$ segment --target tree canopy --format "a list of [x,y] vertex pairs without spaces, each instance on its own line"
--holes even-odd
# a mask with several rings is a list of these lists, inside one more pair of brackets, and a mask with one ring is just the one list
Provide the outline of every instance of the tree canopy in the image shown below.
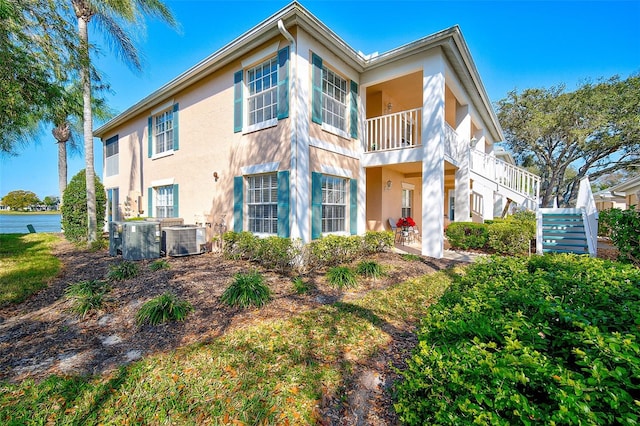
[[2,199],[2,203],[13,210],[22,211],[28,208],[36,205],[40,203],[40,201],[35,193],[30,191],[22,190],[15,190],[17,191],[12,191],[5,195]]
[[592,182],[602,176],[637,165],[640,160],[640,76],[632,76],[624,80],[616,76],[596,83],[586,83],[573,92],[566,92],[565,86],[537,89],[526,89],[519,93],[514,90],[498,103],[498,118],[505,132],[506,142],[522,164],[528,163],[541,175],[541,206],[551,206],[555,197],[559,206],[571,206],[577,196],[579,180],[588,175]]

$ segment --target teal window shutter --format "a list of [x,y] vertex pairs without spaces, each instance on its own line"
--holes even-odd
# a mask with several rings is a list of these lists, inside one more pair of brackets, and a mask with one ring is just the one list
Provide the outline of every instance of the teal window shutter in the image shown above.
[[234,232],[242,232],[243,228],[243,188],[244,178],[241,176],[235,176],[234,179],[234,217]]
[[147,217],[154,217],[153,212],[153,198],[154,192],[152,187],[149,187],[148,190],[148,206]]
[[315,54],[312,54],[312,121],[318,124],[322,124],[322,70],[323,62],[321,58]]
[[239,70],[234,75],[234,133],[241,132],[243,127],[243,70]]
[[278,51],[278,90],[277,117],[279,120],[289,117],[289,68],[290,50],[288,46]]
[[312,175],[311,202],[312,200],[311,211],[311,238],[316,239],[320,238],[322,234],[322,173],[313,172]]
[[351,80],[350,89],[350,136],[355,139],[359,138],[358,137],[358,104],[357,100],[358,88],[358,84]]
[[176,151],[179,149],[179,105],[180,104],[176,103],[173,106],[173,150]]
[[179,217],[179,185],[174,183],[173,188],[173,217]]
[[290,171],[278,171],[277,176],[278,193],[277,197],[278,201],[277,210],[278,219],[277,228],[279,237],[289,238],[290,234],[290,210],[289,206],[290,200]]
[[358,194],[357,181],[356,179],[351,179],[350,182],[350,231],[351,235],[357,235],[357,198]]
[[148,119],[148,156],[150,159],[153,155],[153,118],[151,115]]

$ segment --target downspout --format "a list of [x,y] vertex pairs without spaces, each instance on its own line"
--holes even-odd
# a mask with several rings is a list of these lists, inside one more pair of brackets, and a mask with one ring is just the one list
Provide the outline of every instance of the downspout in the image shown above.
[[281,18],[278,22],[278,30],[291,43],[290,70],[290,109],[291,131],[291,151],[290,174],[290,214],[292,220],[290,226],[292,226],[291,238],[300,238],[302,235],[299,222],[298,213],[298,192],[297,188],[298,176],[298,138],[297,125],[298,105],[297,80],[297,45],[293,36],[287,31]]

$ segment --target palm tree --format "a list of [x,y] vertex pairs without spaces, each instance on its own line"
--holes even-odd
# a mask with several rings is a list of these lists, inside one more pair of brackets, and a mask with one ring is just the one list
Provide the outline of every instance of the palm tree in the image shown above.
[[88,243],[90,244],[97,239],[95,177],[93,147],[93,129],[91,78],[91,61],[89,51],[88,24],[93,19],[101,28],[105,36],[110,40],[112,45],[130,67],[138,70],[142,67],[137,50],[127,32],[125,26],[142,26],[145,16],[159,18],[173,27],[177,26],[175,19],[166,5],[160,0],[71,0],[77,20],[80,43],[80,79],[83,91],[83,128],[86,169],[87,208],[88,218]]

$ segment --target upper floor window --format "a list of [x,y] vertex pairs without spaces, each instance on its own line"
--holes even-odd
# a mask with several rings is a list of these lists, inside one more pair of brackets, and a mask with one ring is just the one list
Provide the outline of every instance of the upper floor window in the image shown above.
[[278,185],[276,172],[267,174],[251,176],[247,177],[247,196],[248,218],[248,230],[253,233],[270,234],[277,235],[278,231],[277,227],[278,223]]
[[119,140],[118,135],[108,138],[105,144],[105,176],[113,176],[119,174]]
[[174,129],[173,120],[173,110],[168,110],[159,114],[154,117],[154,125],[155,147],[154,153],[158,154],[173,150]]
[[274,57],[247,71],[247,84],[249,93],[248,100],[248,117],[249,125],[253,125],[276,119],[277,115],[277,99],[278,67],[277,58]]
[[347,81],[325,66],[322,67],[322,118],[324,123],[341,131],[346,131],[347,91]]
[[148,118],[148,157],[168,155],[178,150],[179,146],[178,118],[179,118],[179,103],[169,103],[171,104],[161,106],[153,112]]
[[345,138],[358,138],[358,84],[352,80],[347,80],[332,69],[323,64],[323,59],[314,53],[312,57],[312,85],[311,114],[312,122],[319,124],[326,130]]

